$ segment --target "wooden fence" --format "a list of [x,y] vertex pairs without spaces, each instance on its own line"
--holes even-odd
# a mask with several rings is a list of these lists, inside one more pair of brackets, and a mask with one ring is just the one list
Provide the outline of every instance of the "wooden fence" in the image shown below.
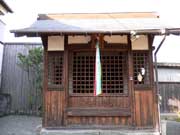
[[19,61],[18,56],[17,58],[18,53],[27,54],[30,49],[37,47],[41,47],[43,45],[36,43],[5,43],[4,48],[3,60],[2,69],[2,78],[1,89],[1,93],[6,93],[11,95],[11,111],[12,113],[31,114],[37,114],[41,108],[41,98],[39,98],[39,91],[34,87],[35,85],[33,84],[35,79],[33,73],[28,74],[27,72],[23,70],[20,66],[18,66]]
[[170,113],[180,111],[180,83],[178,82],[160,82],[159,85],[160,94],[162,98],[161,105],[160,104],[161,113]]

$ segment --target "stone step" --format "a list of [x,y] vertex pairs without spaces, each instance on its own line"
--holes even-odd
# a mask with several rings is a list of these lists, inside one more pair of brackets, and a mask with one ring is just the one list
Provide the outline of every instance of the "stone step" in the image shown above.
[[159,132],[157,132],[149,130],[79,130],[81,129],[77,130],[69,130],[71,129],[67,130],[69,129],[65,130],[60,130],[44,129],[45,128],[41,129],[40,135],[159,135]]

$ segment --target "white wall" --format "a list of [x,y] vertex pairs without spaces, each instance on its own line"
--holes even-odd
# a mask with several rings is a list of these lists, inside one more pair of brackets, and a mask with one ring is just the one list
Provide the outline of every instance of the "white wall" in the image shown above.
[[5,25],[3,21],[2,22],[0,18],[0,41],[3,41],[4,37]]
[[0,87],[1,85],[1,81],[2,69],[2,65],[3,53],[3,46],[4,45],[0,44]]
[[[2,66],[3,52],[3,46],[0,42],[0,87],[1,85],[1,80],[2,70]],[[3,34],[4,36],[5,25],[0,19],[0,41],[2,42],[4,37]]]

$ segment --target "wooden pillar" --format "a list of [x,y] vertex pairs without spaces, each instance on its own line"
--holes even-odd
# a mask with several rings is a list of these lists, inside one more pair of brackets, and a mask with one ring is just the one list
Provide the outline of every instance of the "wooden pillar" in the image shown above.
[[[62,76],[63,74],[62,80],[62,85],[57,87],[59,88],[53,87],[50,85],[48,85],[48,70],[53,70],[54,68],[55,67],[48,69],[48,64],[53,61],[49,61],[49,58],[56,57],[60,57],[65,52],[59,51],[49,51],[47,50],[48,46],[48,35],[45,36],[42,36],[42,40],[44,47],[44,62],[43,87],[43,126],[44,127],[48,128],[49,127],[62,127],[64,123],[64,117],[65,91],[66,86],[65,82],[66,70],[66,66],[64,63],[62,69],[63,71]],[[61,59],[67,59],[65,58],[67,57],[63,58]],[[66,60],[63,60],[63,64],[64,62]]]
[[150,80],[152,85],[152,89],[153,97],[152,96],[153,100],[153,109],[154,107],[153,112],[153,126],[158,132],[160,128],[160,127],[159,123],[160,125],[159,112],[160,114],[158,107],[158,102],[157,91],[154,84],[154,71],[153,56],[153,46],[152,48],[154,36],[152,35],[148,35],[149,52],[149,56],[150,70],[150,78],[151,78]]
[[43,62],[44,62],[43,66],[44,70],[43,71],[43,89],[42,94],[43,98],[41,99],[43,99],[42,104],[42,126],[44,127],[48,126],[46,125],[47,123],[46,114],[46,110],[45,93],[47,89],[47,77],[48,79],[47,74],[47,62],[48,58],[47,49],[47,36],[41,36],[41,38],[43,45],[44,49],[43,56]]
[[131,121],[132,127],[135,127],[135,107],[134,92],[134,87],[133,78],[134,80],[133,75],[133,60],[132,47],[131,38],[129,34],[128,36],[128,67],[130,68],[128,68],[129,84],[128,82],[129,86],[129,94],[131,109]]
[[69,55],[68,50],[68,35],[65,35],[64,42],[64,89],[65,93],[64,97],[65,95],[64,102],[64,116],[63,120],[64,118],[63,122],[63,126],[66,126],[67,125],[67,121],[68,117],[67,119],[67,113],[66,115],[65,111],[68,106],[69,89],[68,86],[69,86],[68,75],[69,77],[68,71],[69,67],[68,66],[69,63],[68,58],[68,53]]

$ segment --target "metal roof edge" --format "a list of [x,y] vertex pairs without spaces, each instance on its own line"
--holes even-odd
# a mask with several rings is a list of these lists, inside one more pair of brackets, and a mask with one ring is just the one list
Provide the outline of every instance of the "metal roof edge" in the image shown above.
[[4,0],[0,0],[0,3],[8,12],[13,13],[13,11],[12,10]]
[[134,12],[130,11],[132,12],[69,12],[55,13],[46,13],[48,14],[41,13],[43,14],[39,13],[38,15],[53,15],[66,14],[113,14],[126,13],[159,13],[157,11],[153,11],[147,12],[148,11],[142,12]]
[[162,62],[158,62],[157,64],[158,68],[176,68],[180,69],[180,63],[174,63]]

